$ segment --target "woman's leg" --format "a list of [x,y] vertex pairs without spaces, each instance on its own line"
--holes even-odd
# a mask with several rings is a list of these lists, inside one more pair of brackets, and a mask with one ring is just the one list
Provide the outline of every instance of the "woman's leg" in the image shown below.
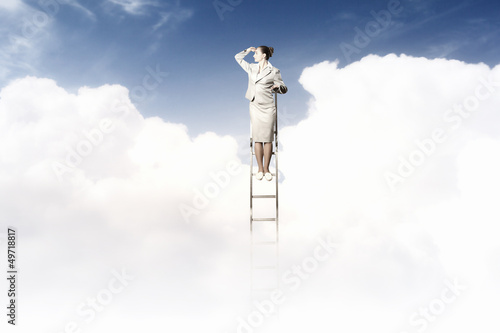
[[272,142],[268,142],[264,143],[264,173],[270,172],[269,169],[270,162],[272,155]]
[[263,150],[263,146],[262,142],[255,142],[254,144],[255,150],[255,154],[258,166],[258,172],[262,172],[264,171],[263,164],[263,157],[264,153]]

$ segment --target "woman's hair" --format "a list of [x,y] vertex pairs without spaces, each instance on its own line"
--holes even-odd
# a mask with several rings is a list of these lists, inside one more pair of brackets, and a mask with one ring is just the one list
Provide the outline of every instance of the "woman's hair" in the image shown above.
[[261,50],[261,52],[266,54],[266,60],[268,60],[272,56],[274,52],[274,47],[262,46],[257,47]]

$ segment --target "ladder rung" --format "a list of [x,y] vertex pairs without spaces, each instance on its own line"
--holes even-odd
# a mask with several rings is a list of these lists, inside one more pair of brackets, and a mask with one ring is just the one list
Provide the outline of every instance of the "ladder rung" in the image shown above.
[[275,245],[278,243],[275,241],[261,241],[257,242],[253,242],[254,245]]
[[274,221],[276,221],[276,218],[252,218],[252,221],[259,222]]
[[276,195],[253,195],[252,198],[276,198]]
[[278,267],[274,266],[255,266],[252,268],[257,269],[275,269]]

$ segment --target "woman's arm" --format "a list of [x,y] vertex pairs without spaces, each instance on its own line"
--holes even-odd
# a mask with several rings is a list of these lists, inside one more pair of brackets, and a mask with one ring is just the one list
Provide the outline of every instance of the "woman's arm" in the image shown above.
[[281,77],[281,75],[279,69],[276,69],[275,72],[274,80],[274,84],[272,88],[273,91],[277,90],[276,91],[281,94],[285,94],[288,90]]
[[235,59],[238,64],[248,73],[250,70],[250,64],[244,60],[245,56],[249,54],[251,52],[255,52],[256,48],[254,47],[250,47],[245,50],[235,55]]

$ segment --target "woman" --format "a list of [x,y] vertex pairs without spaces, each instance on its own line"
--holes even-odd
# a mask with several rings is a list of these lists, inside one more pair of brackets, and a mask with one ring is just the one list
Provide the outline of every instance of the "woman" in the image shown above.
[[[274,136],[275,117],[276,111],[274,102],[272,92],[276,91],[282,94],[286,93],[287,89],[281,77],[279,69],[273,67],[268,60],[272,55],[274,51],[273,47],[261,46],[257,48],[250,47],[234,56],[238,63],[248,74],[248,88],[245,97],[250,100],[250,116],[252,132],[252,139],[255,144],[255,151],[258,167],[258,172],[255,177],[260,180],[265,176],[266,180],[272,180],[272,175],[269,170],[270,161],[272,154],[272,144]],[[254,58],[255,64],[250,64],[244,60],[245,56],[254,51]]]

